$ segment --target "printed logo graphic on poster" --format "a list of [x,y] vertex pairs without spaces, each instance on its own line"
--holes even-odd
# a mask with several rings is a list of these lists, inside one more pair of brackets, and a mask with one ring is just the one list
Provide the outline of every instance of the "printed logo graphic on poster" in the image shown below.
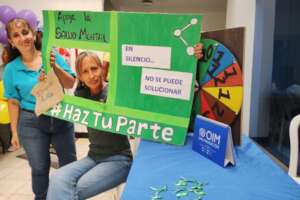
[[195,124],[192,149],[221,166],[226,167],[230,162],[233,166],[235,163],[233,152],[233,144],[232,140],[231,129],[228,125],[208,118],[198,115],[196,116]]

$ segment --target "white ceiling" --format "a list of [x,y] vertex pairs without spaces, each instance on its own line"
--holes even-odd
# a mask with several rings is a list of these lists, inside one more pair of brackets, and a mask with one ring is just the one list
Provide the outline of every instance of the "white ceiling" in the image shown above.
[[142,0],[111,0],[111,2],[115,10],[126,11],[131,11],[154,12],[192,12],[196,13],[201,12],[226,12],[226,8],[227,0],[152,0],[154,4],[150,5],[146,5],[142,3]]

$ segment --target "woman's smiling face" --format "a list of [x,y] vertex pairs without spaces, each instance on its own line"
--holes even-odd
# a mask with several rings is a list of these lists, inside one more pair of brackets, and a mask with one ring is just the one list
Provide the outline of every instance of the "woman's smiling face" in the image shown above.
[[34,47],[34,45],[35,35],[33,31],[26,22],[26,21],[20,19],[16,19],[16,20],[11,21],[8,26],[8,38],[11,45],[15,47],[21,52],[25,50],[25,51]]
[[79,72],[79,79],[92,91],[97,91],[102,84],[102,79],[101,68],[94,58],[90,56],[86,56],[82,61],[81,66]]

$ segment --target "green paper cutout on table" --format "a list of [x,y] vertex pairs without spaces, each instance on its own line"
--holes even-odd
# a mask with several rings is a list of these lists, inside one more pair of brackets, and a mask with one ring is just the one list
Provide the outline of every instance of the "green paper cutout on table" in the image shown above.
[[110,63],[108,97],[106,104],[65,94],[63,101],[53,109],[46,114],[59,118],[109,132],[128,135],[154,141],[180,145],[184,145],[191,110],[196,66],[196,60],[193,54],[193,46],[199,42],[202,20],[202,16],[191,14],[161,14],[139,13],[111,12],[56,11],[43,11],[44,21],[43,50],[43,61],[49,71],[49,52],[53,46],[61,48],[72,48],[110,53]]
[[[189,180],[183,177],[181,177],[174,185],[175,189],[175,193],[174,196],[176,196],[176,199],[184,199],[189,196],[190,193],[194,194],[193,197],[195,197],[195,200],[203,200],[203,199],[206,194],[204,191],[204,187],[205,185],[206,187],[207,183],[202,183],[196,180]],[[151,198],[151,200],[164,200],[164,197],[163,193],[165,193],[169,191],[172,191],[172,189],[169,189],[168,191],[168,186],[166,185],[160,188],[150,187],[150,189],[154,192]]]

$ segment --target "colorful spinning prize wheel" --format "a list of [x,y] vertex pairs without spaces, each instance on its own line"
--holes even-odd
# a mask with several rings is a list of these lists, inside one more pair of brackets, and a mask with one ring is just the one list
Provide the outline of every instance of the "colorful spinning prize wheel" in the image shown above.
[[204,46],[203,50],[204,52],[204,59],[200,63],[199,78],[200,88],[200,92],[198,93],[200,102],[200,114],[207,117],[227,124],[231,124],[235,120],[241,109],[243,96],[243,84],[242,71],[233,54],[222,44],[214,40],[209,39],[205,39],[201,41]]

